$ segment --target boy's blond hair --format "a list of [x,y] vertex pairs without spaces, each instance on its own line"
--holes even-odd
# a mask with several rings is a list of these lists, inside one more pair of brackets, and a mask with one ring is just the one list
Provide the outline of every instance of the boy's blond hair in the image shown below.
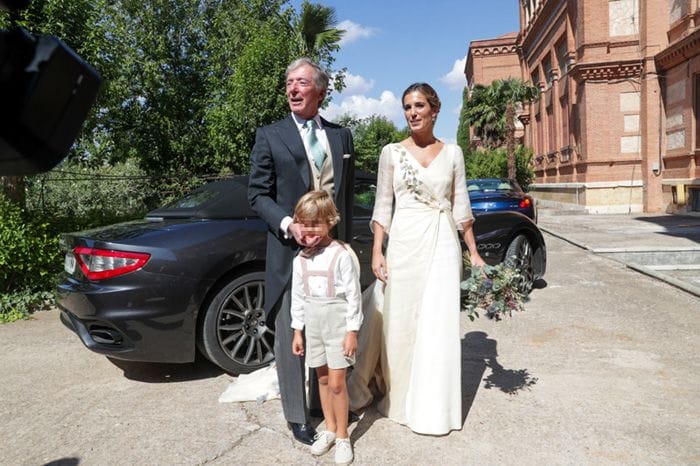
[[339,215],[333,200],[327,191],[317,190],[308,192],[301,197],[297,203],[294,212],[294,221],[298,223],[304,223],[304,221],[319,222],[327,223],[332,228],[339,222]]

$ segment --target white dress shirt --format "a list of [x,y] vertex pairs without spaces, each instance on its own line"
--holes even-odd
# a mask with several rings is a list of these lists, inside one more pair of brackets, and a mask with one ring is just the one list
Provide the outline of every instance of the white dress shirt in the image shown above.
[[[347,331],[355,331],[359,330],[364,316],[361,311],[361,289],[359,279],[359,270],[356,270],[354,261],[349,251],[343,249],[340,253],[335,265],[334,273],[335,297],[343,296],[347,302],[346,319]],[[305,295],[300,255],[294,257],[293,266],[291,297],[291,306],[292,328],[302,330],[305,324]],[[311,272],[328,270],[335,255],[338,247],[344,247],[333,242],[329,247],[307,259],[307,270]],[[328,279],[324,276],[308,276],[309,294],[314,297],[327,297]]]
[[[292,112],[292,117],[299,131],[305,148],[308,161],[311,166],[315,166],[315,161],[314,161],[304,136],[307,130],[304,126],[307,120],[303,119]],[[327,154],[331,154],[329,143],[319,114],[317,114],[313,119],[316,123],[315,133],[318,140],[320,142]],[[280,228],[286,239],[290,237],[288,230],[289,225],[293,222],[292,217],[288,216],[282,219],[280,226]]]

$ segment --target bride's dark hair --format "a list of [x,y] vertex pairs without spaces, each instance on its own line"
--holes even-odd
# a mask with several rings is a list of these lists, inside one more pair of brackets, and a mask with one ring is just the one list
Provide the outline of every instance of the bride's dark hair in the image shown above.
[[413,83],[403,92],[402,99],[402,104],[407,94],[412,92],[417,91],[423,94],[433,110],[440,111],[441,103],[436,91],[427,83]]

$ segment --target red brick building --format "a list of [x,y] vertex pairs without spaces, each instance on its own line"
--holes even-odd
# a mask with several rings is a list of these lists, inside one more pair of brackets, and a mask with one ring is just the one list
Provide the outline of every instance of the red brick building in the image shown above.
[[[632,212],[681,212],[700,211],[700,27],[700,0],[520,0],[520,31],[514,39],[521,79],[532,82],[541,89],[541,99],[524,110],[521,119],[526,122],[525,143],[533,148],[536,180],[530,189],[543,204],[582,208],[593,213]],[[495,55],[481,54],[482,44],[514,37],[510,34],[501,38],[471,42],[465,72],[469,86],[478,83],[489,84],[492,79],[513,76],[513,62],[495,60]]]
[[[477,40],[470,43],[465,66],[465,71],[470,87],[477,84],[490,85],[493,80],[509,78],[521,78],[522,73],[517,46],[518,32],[511,32],[494,39]],[[524,138],[524,128],[520,121],[516,121],[516,138]],[[472,140],[476,145],[478,142],[472,133]]]

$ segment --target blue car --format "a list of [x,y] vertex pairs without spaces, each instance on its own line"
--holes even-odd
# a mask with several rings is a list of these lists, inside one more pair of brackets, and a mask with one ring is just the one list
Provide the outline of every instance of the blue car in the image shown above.
[[535,200],[523,190],[515,180],[502,178],[482,178],[468,180],[467,184],[472,210],[476,213],[480,213],[502,211],[510,211],[519,212],[530,218],[533,222],[537,222],[537,214]]

